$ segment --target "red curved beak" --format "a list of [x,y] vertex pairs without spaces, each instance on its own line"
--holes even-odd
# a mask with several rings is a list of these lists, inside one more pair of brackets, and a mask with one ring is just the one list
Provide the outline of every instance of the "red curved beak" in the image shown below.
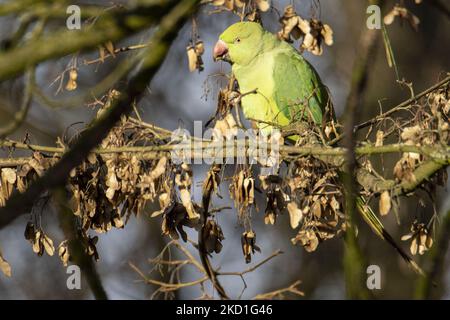
[[225,42],[221,40],[218,40],[213,50],[213,55],[214,61],[221,60],[226,56],[228,52],[228,48]]

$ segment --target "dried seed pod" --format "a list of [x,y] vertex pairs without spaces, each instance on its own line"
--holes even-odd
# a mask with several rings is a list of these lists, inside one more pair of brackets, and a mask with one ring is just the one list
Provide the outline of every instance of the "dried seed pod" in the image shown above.
[[113,41],[109,41],[104,44],[104,47],[108,52],[111,56],[115,57],[115,48],[113,43],[111,42]]
[[221,227],[213,220],[208,220],[205,225],[203,232],[204,241],[205,247],[207,253],[214,253],[212,252],[219,253],[221,252],[223,246],[221,242],[224,240],[224,236]]
[[272,211],[270,211],[266,209],[264,218],[264,222],[266,225],[269,224],[274,225],[276,221],[276,214]]
[[[187,242],[187,235],[185,231],[184,233],[183,226],[199,229],[200,225],[200,219],[190,219],[187,212],[186,208],[180,203],[176,203],[165,211],[163,216],[162,231],[164,235],[169,235],[173,239],[179,239],[179,233],[182,237],[183,241]],[[197,211],[199,208],[195,206],[194,207]]]
[[189,219],[199,219],[200,217],[199,213],[196,212],[193,204],[191,198],[191,193],[186,189],[180,189],[180,198],[184,207],[186,208],[188,215]]
[[384,216],[388,214],[391,208],[391,198],[388,190],[381,193],[379,204],[380,215]]
[[1,170],[0,181],[0,206],[3,206],[6,200],[10,197],[14,190],[14,186],[17,180],[17,174],[15,170],[11,168],[2,168]]
[[118,229],[122,229],[124,226],[125,225],[119,213],[117,212],[113,215],[111,223],[114,227]]
[[390,12],[385,16],[383,21],[387,25],[388,25],[392,24],[396,17],[398,17],[402,19],[407,20],[412,28],[416,31],[418,31],[418,26],[420,22],[420,19],[409,11],[407,8],[399,4],[396,4]]
[[417,142],[418,137],[419,139],[420,134],[423,129],[418,125],[414,125],[416,126],[408,127],[404,128],[402,131],[401,136],[402,140],[406,142],[407,141]]
[[270,1],[268,0],[256,0],[256,4],[257,4],[259,10],[263,12],[265,12],[269,10],[270,8]]
[[69,78],[65,88],[66,88],[67,91],[72,91],[76,89],[77,87],[77,76],[78,78],[77,70],[74,68],[72,68],[69,72]]
[[192,72],[196,70],[197,68],[197,55],[193,46],[189,46],[186,48],[188,59],[189,71]]
[[67,267],[68,263],[70,259],[69,248],[68,244],[68,240],[63,240],[59,245],[57,249],[58,251],[58,255],[60,258],[64,266]]
[[251,231],[244,232],[241,237],[241,242],[243,253],[246,263],[250,263],[251,261],[251,255],[255,253],[255,251],[261,252],[260,248],[256,245],[256,235],[253,230],[249,230]]
[[233,115],[230,111],[223,117],[225,118],[216,120],[214,127],[214,131],[213,136],[216,140],[222,140],[224,136],[225,138],[229,139],[237,135],[238,131],[238,127]]
[[378,130],[376,133],[376,139],[375,146],[378,147],[383,146],[384,134],[385,133],[381,130]]
[[204,67],[202,56],[205,52],[204,45],[203,41],[199,40],[198,40],[193,44],[189,45],[186,49],[187,54],[188,58],[189,71],[192,72],[196,70],[200,71],[199,72],[203,71]]
[[303,22],[303,19],[297,15],[293,6],[289,5],[284,8],[284,14],[279,20],[282,26],[282,28],[277,34],[280,39],[290,42],[292,42],[291,35],[294,39],[298,39],[305,34],[300,28],[300,26]]
[[195,44],[195,50],[196,54],[201,56],[202,55],[203,55],[205,51],[204,44],[202,40],[198,40]]
[[401,237],[401,241],[406,241],[412,238],[410,249],[411,254],[415,256],[418,252],[421,256],[422,255],[433,246],[433,240],[425,224],[419,223],[416,219],[412,224],[410,233]]
[[31,242],[34,241],[36,231],[33,223],[32,222],[28,222],[25,229],[24,235],[25,239]]
[[83,234],[83,240],[85,247],[85,251],[88,255],[93,257],[95,261],[98,261],[99,259],[98,250],[97,252],[96,245],[98,241],[98,236],[96,236],[92,237],[85,234]]
[[3,168],[2,167],[1,172],[2,181],[7,182],[12,185],[16,182],[17,178],[16,170],[15,170],[11,168]]
[[302,210],[300,210],[295,202],[290,202],[289,204],[288,202],[287,208],[289,213],[290,219],[290,224],[292,229],[296,229],[298,226],[303,217],[303,215]]
[[319,240],[316,234],[313,230],[309,229],[305,230],[306,229],[303,229],[299,231],[299,232],[296,236],[296,237],[291,239],[291,241],[294,245],[298,243],[299,242],[307,252],[312,252],[316,250],[319,243]]
[[3,274],[8,277],[11,277],[12,273],[11,271],[11,267],[9,263],[7,261],[3,256],[1,250],[0,253],[0,272],[1,270]]
[[32,244],[32,248],[34,253],[39,254],[37,255],[42,256],[44,249],[41,239],[42,234],[40,230],[39,230],[35,232],[34,237]]
[[46,253],[50,256],[53,256],[55,250],[54,247],[52,239],[49,237],[44,233],[42,233],[41,240],[41,241]]
[[407,181],[412,182],[416,181],[416,178],[414,174],[414,170],[416,165],[417,159],[414,159],[416,158],[410,156],[411,153],[404,153],[402,157],[395,165],[393,169],[394,176],[400,181]]
[[251,175],[250,170],[242,170],[233,176],[233,181],[230,185],[229,189],[230,193],[230,197],[234,200],[240,218],[244,217],[246,211],[250,206],[254,204],[254,179]]
[[211,166],[211,167],[207,174],[202,186],[202,193],[203,197],[209,195],[209,199],[210,198],[212,194],[217,194],[220,183],[220,176],[219,174],[221,169],[221,165],[215,164]]
[[310,52],[315,55],[321,55],[323,51],[322,44],[324,43],[330,47],[333,43],[333,31],[329,25],[324,24],[320,21],[316,19],[312,19],[309,21],[304,20],[299,22],[299,27],[305,35],[303,41],[301,45],[301,50],[306,50]]

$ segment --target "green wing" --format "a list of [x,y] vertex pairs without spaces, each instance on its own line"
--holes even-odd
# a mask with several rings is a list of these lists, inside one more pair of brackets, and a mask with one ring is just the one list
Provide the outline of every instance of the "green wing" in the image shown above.
[[[279,110],[292,122],[298,120],[312,118],[317,125],[322,124],[322,118],[328,99],[328,94],[317,73],[313,67],[300,55],[295,52],[284,52],[278,54],[275,59],[274,68],[274,79],[275,85],[273,98]],[[305,110],[304,106],[308,106],[309,110]]]

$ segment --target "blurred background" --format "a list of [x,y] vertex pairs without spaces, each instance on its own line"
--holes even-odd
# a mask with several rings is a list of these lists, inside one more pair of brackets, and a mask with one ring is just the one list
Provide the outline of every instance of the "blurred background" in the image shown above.
[[[204,7],[197,15],[199,35],[205,44],[204,72],[189,73],[186,52],[192,29],[190,22],[181,30],[157,76],[149,86],[148,93],[138,106],[144,120],[171,130],[182,127],[192,131],[194,120],[206,122],[215,113],[218,89],[224,84],[211,75],[230,70],[228,64],[212,62],[212,49],[220,33],[229,25],[239,20],[232,13],[208,14],[212,7]],[[274,227],[263,224],[263,212],[253,212],[253,226],[261,252],[253,256],[253,263],[260,261],[279,248],[285,253],[245,276],[247,287],[242,298],[252,298],[257,294],[285,287],[297,280],[301,280],[300,289],[305,292],[305,299],[345,299],[345,286],[342,263],[344,242],[339,237],[322,243],[314,253],[307,253],[301,246],[292,246],[290,239],[296,235],[289,225],[288,216],[282,216]],[[304,55],[318,71],[323,81],[330,89],[338,117],[342,115],[349,89],[352,69],[360,34],[366,27],[366,1],[352,0],[325,0],[315,1],[306,0],[290,1],[274,0],[273,4],[281,14],[285,5],[294,3],[297,13],[306,18],[313,14],[334,30],[334,46],[324,48],[323,56]],[[131,262],[145,272],[150,271],[152,267],[147,260],[156,256],[170,239],[161,236],[161,218],[143,216],[131,218],[124,230],[113,229],[106,234],[99,235],[98,250],[101,257],[96,266],[109,297],[113,299],[148,299],[156,287],[144,284],[127,263]],[[387,28],[401,78],[413,83],[415,91],[419,92],[437,82],[450,70],[450,20],[448,15],[425,0],[419,6],[412,1],[405,1],[405,5],[421,20],[417,33],[407,24],[396,21]],[[67,274],[57,255],[37,257],[23,235],[28,216],[24,215],[0,232],[0,244],[3,254],[12,266],[13,276],[9,279],[0,274],[0,299],[93,299],[92,295],[83,277],[81,290],[68,290],[66,284]],[[380,265],[382,277],[381,289],[373,291],[375,299],[412,299],[417,278],[406,266],[391,247],[378,238],[359,220],[359,242],[368,264]],[[26,121],[11,138],[22,140],[27,132],[31,143],[52,146],[70,125],[71,135],[83,128],[93,115],[93,110],[87,107],[52,109],[35,101]],[[380,37],[378,49],[369,78],[367,95],[360,113],[363,121],[378,113],[381,100],[385,110],[410,97],[410,89],[397,83],[394,70],[387,65],[385,51]],[[424,194],[422,206],[416,197],[401,199],[400,214],[401,226],[397,225],[393,213],[382,219],[396,240],[409,231],[409,226],[415,217],[424,217],[426,223],[433,213],[433,204],[440,214],[450,209],[449,188],[440,188],[433,202]],[[243,228],[238,223],[236,210],[232,209],[217,214],[225,236],[223,251],[212,259],[213,264],[221,267],[221,271],[241,271],[247,268],[241,250],[240,238]],[[0,84],[0,126],[6,125],[19,106],[23,92],[23,80],[18,79]],[[90,87],[104,77],[118,63],[132,54],[125,53],[103,64],[80,67],[77,92]],[[48,86],[68,65],[70,57],[39,65],[37,72],[37,82],[48,95],[54,95],[56,88]],[[42,212],[42,225],[57,245],[63,238],[56,214],[51,207]],[[442,280],[432,293],[433,298],[450,299],[449,255],[447,253]],[[239,277],[228,276],[220,278],[226,290],[233,297],[237,297],[245,285]],[[277,10],[272,10],[262,16],[265,27],[275,33],[279,27]],[[0,41],[17,27],[17,20],[0,17]],[[197,164],[194,168],[196,187],[195,197],[200,200],[199,185],[203,180],[208,167]],[[177,299],[191,299],[201,296],[199,288],[187,288],[177,292]],[[225,182],[221,187],[222,199],[214,198],[215,207],[230,205],[228,186]],[[119,43],[115,47],[139,43],[148,35],[144,33]],[[182,276],[183,281],[194,280],[200,275],[186,270]],[[395,1],[388,1],[382,12],[383,17],[393,6]],[[64,92],[54,98],[61,99],[77,94]],[[266,206],[261,196],[257,201],[261,210]],[[8,156],[7,150],[0,150],[0,157]],[[99,54],[95,52],[85,57],[95,58]],[[409,242],[400,244],[409,251]],[[90,3],[73,1],[73,5]],[[188,233],[195,240],[195,233]]]

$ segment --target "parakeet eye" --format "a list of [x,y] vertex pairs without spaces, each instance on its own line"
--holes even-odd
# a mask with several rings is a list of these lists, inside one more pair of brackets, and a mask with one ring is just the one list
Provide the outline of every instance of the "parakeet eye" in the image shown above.
[[240,38],[236,38],[234,41],[234,43],[240,43],[241,41],[241,39]]

